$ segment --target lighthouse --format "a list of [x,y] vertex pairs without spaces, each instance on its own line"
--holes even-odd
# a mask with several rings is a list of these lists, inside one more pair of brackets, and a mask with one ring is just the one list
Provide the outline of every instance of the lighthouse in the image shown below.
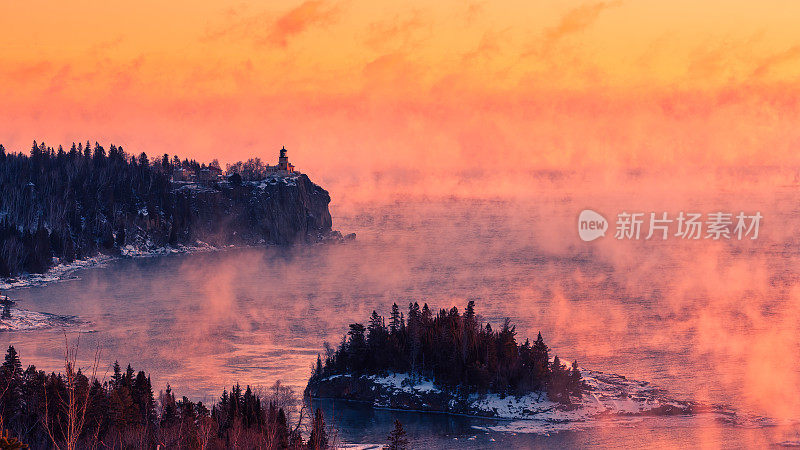
[[287,151],[284,145],[280,151],[279,155],[278,166],[278,170],[283,171],[290,173],[294,172],[294,166],[288,161],[288,157],[286,155]]
[[273,166],[269,165],[265,166],[265,170],[266,174],[281,175],[287,175],[295,173],[294,165],[289,162],[287,155],[287,151],[285,146],[280,149],[279,153],[278,164]]

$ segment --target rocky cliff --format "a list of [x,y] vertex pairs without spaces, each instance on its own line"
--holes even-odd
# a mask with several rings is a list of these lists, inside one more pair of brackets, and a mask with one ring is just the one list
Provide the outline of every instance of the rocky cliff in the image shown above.
[[135,217],[130,218],[126,227],[124,239],[118,239],[120,244],[140,249],[178,244],[191,245],[201,242],[216,246],[269,244],[286,245],[315,242],[328,239],[338,239],[342,236],[332,229],[332,220],[328,207],[330,197],[327,191],[314,183],[303,173],[291,176],[273,176],[261,181],[236,184],[226,181],[214,183],[174,183],[171,192],[171,205],[164,209],[172,212],[168,215],[161,210],[151,211],[144,207]]
[[[15,224],[0,212],[0,277],[5,277],[46,272],[54,267],[85,260],[99,254],[114,255],[133,255],[164,251],[168,248],[243,245],[288,245],[343,239],[340,233],[332,230],[332,219],[328,208],[330,197],[327,191],[314,183],[304,173],[287,176],[272,176],[260,181],[235,183],[224,181],[208,183],[180,182],[174,183],[155,177],[146,196],[123,189],[118,192],[100,189],[97,194],[87,195],[88,201],[101,196],[105,202],[71,201],[55,206],[67,212],[48,216],[40,212],[31,230]],[[58,194],[39,195],[40,188],[31,184],[30,189],[36,196],[27,202],[32,212],[54,210],[41,205]]]

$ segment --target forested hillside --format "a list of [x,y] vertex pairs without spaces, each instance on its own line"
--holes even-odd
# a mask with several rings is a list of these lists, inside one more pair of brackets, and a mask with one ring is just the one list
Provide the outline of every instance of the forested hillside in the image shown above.
[[127,155],[121,147],[110,146],[108,151],[97,143],[92,149],[89,143],[73,146],[66,152],[60,147],[56,150],[34,142],[30,155],[7,153],[0,145],[0,275],[7,276],[21,272],[42,272],[50,266],[52,256],[67,262],[93,254],[102,249],[111,250],[116,242],[125,242],[124,216],[143,210],[170,212],[169,190],[170,184],[168,175],[158,166],[152,168],[145,153],[135,157]]
[[176,168],[198,172],[207,166],[165,155],[152,161],[144,152],[136,156],[127,154],[123,148],[112,145],[107,149],[97,143],[73,144],[69,150],[56,149],[34,142],[29,155],[8,152],[0,144],[0,276],[7,277],[25,272],[41,273],[57,262],[69,262],[101,252],[118,253],[124,246],[149,247],[174,244],[193,244],[199,240],[213,244],[264,243],[289,244],[302,239],[327,235],[331,230],[328,193],[303,175],[262,184],[217,182],[198,184],[170,183],[170,175]]

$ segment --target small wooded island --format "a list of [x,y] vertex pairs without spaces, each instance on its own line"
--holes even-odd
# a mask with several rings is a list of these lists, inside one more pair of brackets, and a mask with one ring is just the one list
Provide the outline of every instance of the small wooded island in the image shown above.
[[492,394],[522,396],[535,393],[552,401],[567,405],[582,395],[583,384],[577,362],[567,368],[556,355],[551,362],[550,351],[540,333],[532,344],[527,338],[523,344],[517,344],[515,328],[507,318],[497,332],[487,322],[485,326],[475,312],[475,303],[470,301],[462,315],[455,306],[449,310],[441,309],[435,316],[426,303],[421,308],[416,302],[409,305],[407,320],[394,303],[387,327],[384,318],[373,311],[367,327],[359,323],[351,324],[349,331],[336,350],[327,347],[325,361],[320,356],[305,391],[312,397],[329,397],[374,402],[379,399],[387,407],[491,415],[491,411],[477,410],[470,400],[482,394]]
[[506,419],[529,419],[552,425],[586,420],[605,414],[632,415],[658,415],[689,414],[705,408],[693,402],[674,400],[646,382],[629,380],[622,376],[579,368],[576,361],[567,367],[558,356],[551,357],[551,351],[539,333],[535,341],[518,344],[515,327],[507,318],[497,331],[476,314],[474,301],[470,301],[462,315],[456,307],[434,314],[427,304],[410,303],[407,315],[401,313],[397,304],[393,304],[387,326],[384,318],[373,311],[367,325],[352,323],[337,349],[325,344],[325,357],[319,356],[305,390],[307,397],[338,399],[369,403],[376,407],[421,411],[439,412]]

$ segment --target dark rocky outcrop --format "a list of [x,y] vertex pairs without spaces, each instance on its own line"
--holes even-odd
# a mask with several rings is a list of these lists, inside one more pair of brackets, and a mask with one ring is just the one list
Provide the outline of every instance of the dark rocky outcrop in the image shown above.
[[[290,176],[274,176],[261,181],[236,183],[225,181],[210,183],[173,183],[165,189],[157,202],[151,201],[139,203],[119,202],[105,214],[94,214],[95,223],[91,226],[79,227],[68,223],[60,224],[49,232],[44,226],[30,232],[6,226],[0,232],[0,276],[13,276],[24,272],[37,273],[44,272],[55,264],[93,256],[98,253],[113,254],[141,253],[168,246],[176,247],[245,245],[282,245],[347,240],[339,232],[332,230],[332,219],[328,208],[330,197],[327,191],[314,183],[304,173]],[[17,255],[8,253],[8,248],[17,249]],[[84,219],[78,218],[75,222],[84,223]]]
[[311,398],[325,398],[346,400],[366,403],[380,407],[416,411],[438,412],[493,417],[493,414],[473,408],[470,404],[469,396],[465,396],[453,391],[435,389],[431,390],[416,390],[412,384],[407,384],[401,387],[397,387],[380,382],[382,378],[370,376],[339,375],[309,382],[305,391],[305,395]]
[[262,181],[237,184],[222,182],[206,185],[195,183],[175,183],[172,190],[172,213],[169,221],[162,220],[163,215],[157,212],[155,217],[145,210],[126,225],[125,245],[132,245],[136,248],[179,244],[190,245],[200,241],[217,246],[235,244],[268,244],[287,245],[320,241],[327,239],[341,239],[340,233],[332,231],[332,220],[328,207],[330,197],[327,191],[314,183],[304,174],[288,177],[272,177]]
[[324,377],[311,377],[304,394],[311,399],[335,399],[367,403],[375,407],[454,414],[503,419],[534,419],[551,423],[581,422],[607,416],[654,416],[685,415],[709,412],[728,418],[734,412],[724,407],[674,399],[662,390],[656,389],[645,382],[630,380],[618,375],[583,369],[585,396],[572,398],[569,404],[551,401],[545,392],[531,392],[524,395],[506,395],[494,393],[477,394],[435,385],[429,380],[404,374],[365,375],[341,374]]

